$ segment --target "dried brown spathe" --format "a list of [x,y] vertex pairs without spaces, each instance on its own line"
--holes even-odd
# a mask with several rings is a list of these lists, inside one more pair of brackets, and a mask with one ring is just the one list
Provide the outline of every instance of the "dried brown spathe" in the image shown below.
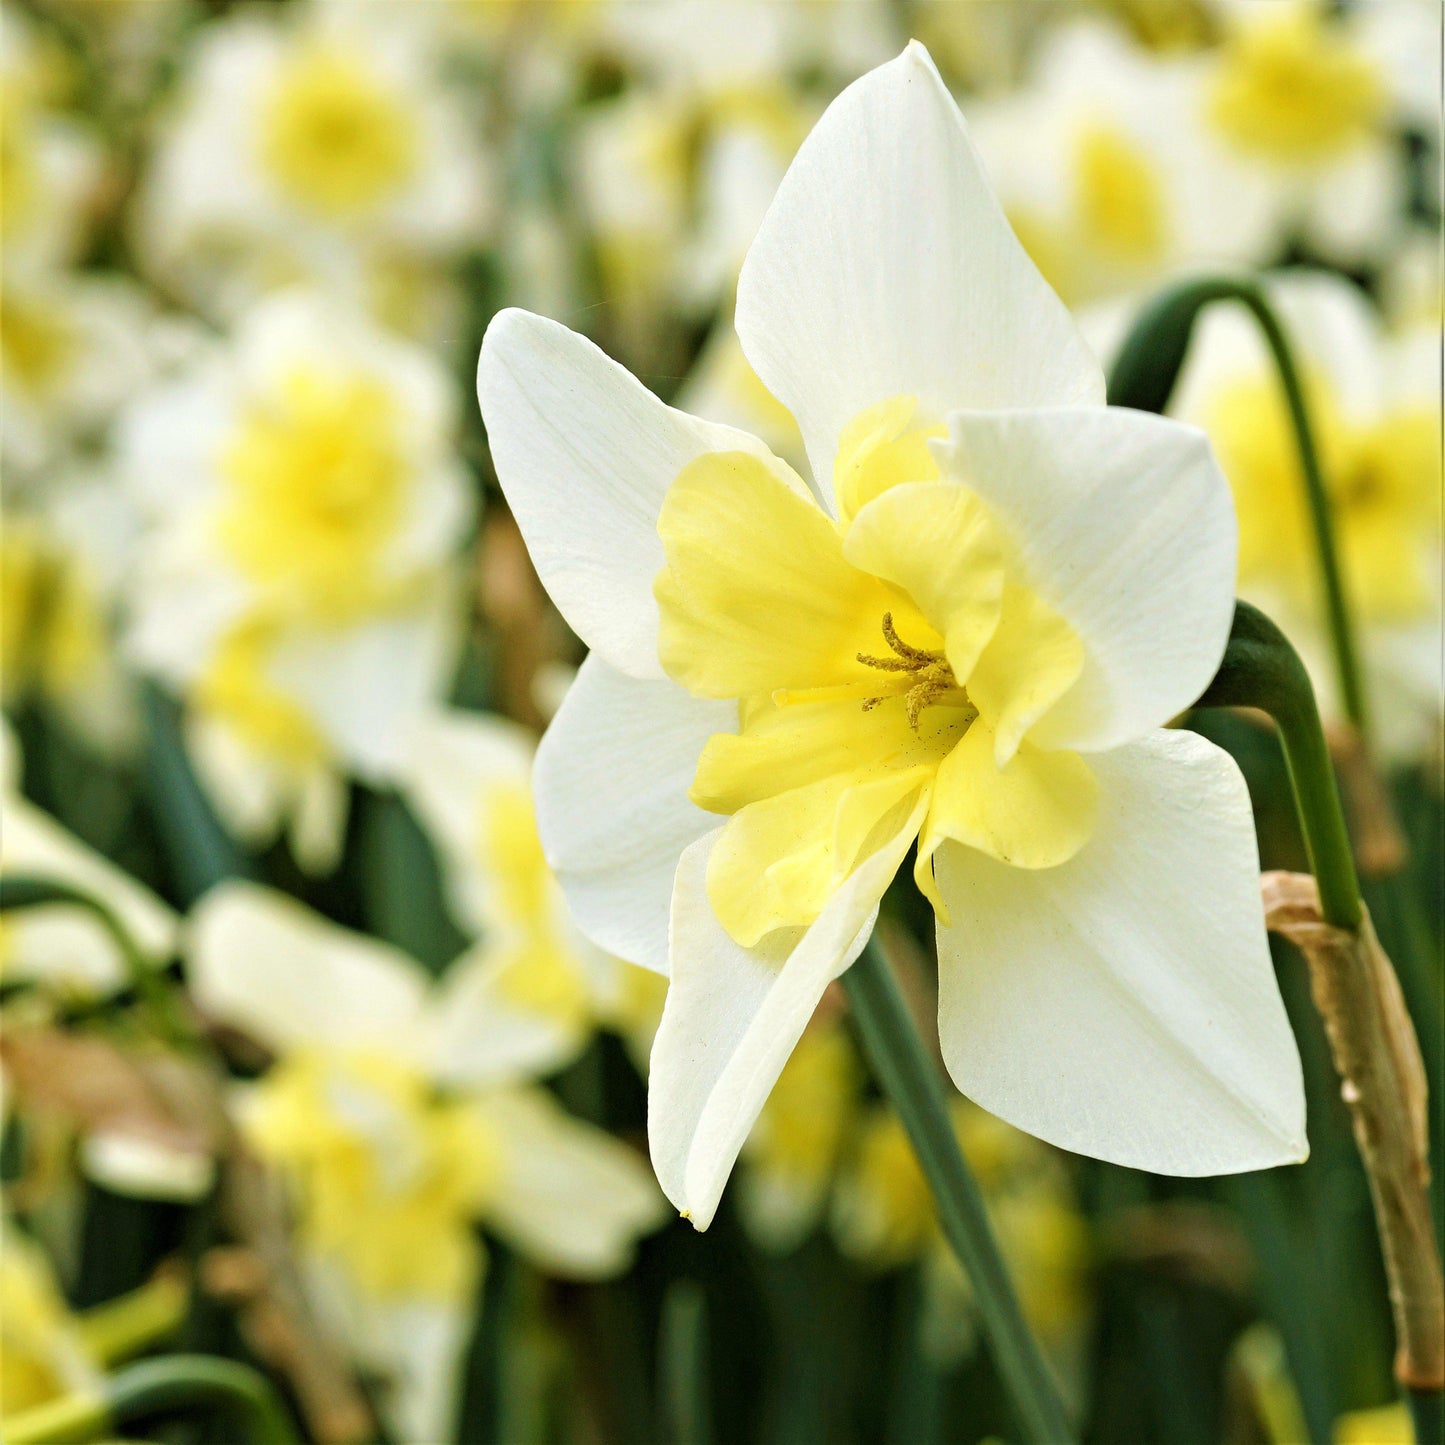
[[1429,1209],[1428,1112],[1426,1079],[1416,1036],[1393,968],[1366,914],[1357,933],[1331,926],[1322,919],[1315,880],[1306,874],[1265,873],[1262,885],[1268,927],[1297,946],[1307,961],[1313,996],[1324,1023],[1372,1194],[1397,1331],[1396,1376],[1406,1389],[1427,1391],[1445,1389],[1445,1287]]

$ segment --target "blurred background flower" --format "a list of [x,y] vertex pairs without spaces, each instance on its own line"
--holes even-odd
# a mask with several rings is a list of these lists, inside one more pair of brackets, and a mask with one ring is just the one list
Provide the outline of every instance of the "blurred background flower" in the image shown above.
[[[801,467],[798,427],[749,367],[731,324],[739,265],[798,145],[843,87],[917,37],[932,49],[1022,243],[1109,365],[1146,302],[1202,270],[1259,273],[1299,358],[1369,696],[1370,737],[1352,736],[1288,412],[1257,328],[1240,308],[1212,306],[1197,326],[1170,412],[1208,432],[1236,497],[1240,591],[1280,620],[1305,658],[1332,722],[1376,924],[1398,966],[1437,1099],[1442,1079],[1441,272],[1440,5],[1430,0],[0,0],[0,701],[6,714],[0,820],[0,1420],[111,1390],[131,1357],[197,1352],[257,1367],[305,1439],[496,1442],[704,1440],[759,1442],[981,1441],[1017,1432],[902,1127],[876,1095],[842,999],[829,990],[754,1127],[708,1236],[669,1216],[646,1165],[646,1065],[666,981],[584,939],[540,845],[530,782],[538,734],[566,698],[583,650],[544,595],[500,492],[472,384],[482,332],[503,306],[528,306],[582,331],[665,402],[751,434]],[[1304,1059],[1314,1155],[1294,1172],[1170,1181],[1054,1151],[958,1099],[953,1116],[1026,1310],[1093,1442],[1406,1440],[1366,1188],[1296,957],[1280,949],[1277,972]],[[1265,866],[1302,866],[1276,741],[1249,716],[1198,713],[1184,721],[1234,753],[1249,779]],[[884,899],[889,953],[924,1021],[937,1013],[927,905],[904,883]],[[189,1408],[125,1428],[150,1441],[235,1441],[233,1418]]]

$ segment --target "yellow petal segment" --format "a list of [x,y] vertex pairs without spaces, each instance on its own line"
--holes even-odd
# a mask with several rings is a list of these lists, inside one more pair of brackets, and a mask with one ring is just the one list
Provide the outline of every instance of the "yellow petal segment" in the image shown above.
[[794,489],[761,459],[744,453],[705,453],[682,470],[665,497],[658,523],[667,561],[653,585],[660,612],[659,657],[665,672],[697,697],[740,698],[785,686],[812,687],[853,680],[858,672],[856,653],[869,644],[888,599],[880,583],[845,562],[838,527],[801,488]]
[[1085,654],[1082,642],[1067,622],[1024,585],[1011,581],[1005,585],[1000,620],[966,682],[970,698],[992,730],[997,766],[1003,768],[1011,760],[1030,728],[1066,693],[1082,672]]
[[904,698],[895,696],[865,711],[862,705],[867,687],[881,688],[887,680],[880,678],[836,699],[768,705],[751,709],[740,733],[713,735],[702,751],[690,795],[692,802],[709,811],[728,815],[752,803],[832,777],[845,776],[857,781],[871,774],[936,763],[964,731],[969,714],[958,708],[937,707],[925,711],[916,732],[908,723]]
[[915,424],[917,401],[913,396],[898,395],[864,410],[841,431],[834,467],[834,489],[841,521],[846,526],[866,504],[892,487],[903,483],[935,481],[939,476],[937,464],[927,445],[929,439],[947,435],[946,426],[921,427]]
[[816,919],[840,884],[863,859],[891,840],[929,782],[930,771],[922,766],[860,780],[842,774],[746,806],[731,817],[712,852],[707,873],[707,894],[718,919],[737,943],[751,948],[775,928],[805,927]]
[[999,625],[1004,595],[1005,565],[1002,543],[978,497],[966,487],[942,482],[896,484],[863,507],[846,533],[843,552],[851,563],[902,588],[943,638],[945,653],[956,680],[966,684],[983,650]]
[[1057,866],[1075,855],[1092,834],[1098,806],[1098,783],[1080,755],[1066,751],[1045,751],[1024,743],[1002,769],[996,765],[993,731],[981,717],[940,765],[920,843],[920,854],[930,856],[944,839],[956,840],[1019,868],[1040,869]]

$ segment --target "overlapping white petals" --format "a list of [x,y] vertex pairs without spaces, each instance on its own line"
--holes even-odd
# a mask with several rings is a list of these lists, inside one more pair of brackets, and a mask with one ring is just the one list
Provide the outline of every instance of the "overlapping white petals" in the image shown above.
[[948,1070],[963,1093],[1016,1126],[1053,1144],[1131,1167],[1184,1176],[1247,1171],[1305,1158],[1304,1098],[1298,1056],[1274,978],[1259,899],[1258,863],[1247,789],[1233,759],[1193,733],[1162,731],[1090,761],[1100,780],[1100,813],[1094,836],[1072,860],[1042,873],[1013,869],[977,852],[947,844],[937,855],[938,883],[952,913],[952,928],[939,930],[940,1038]]
[[649,1077],[649,1138],[654,1167],[667,1197],[701,1230],[709,1226],[731,1169],[773,1086],[826,989],[858,956],[871,932],[879,900],[916,835],[927,803],[922,799],[896,834],[849,875],[809,929],[777,929],[753,949],[744,949],[728,935],[714,913],[706,892],[707,865],[721,829],[689,845],[678,863],[671,924],[673,975],[651,1058]]
[[914,43],[897,59],[863,76],[835,100],[798,152],[751,247],[739,280],[736,323],[744,349],[762,381],[799,420],[819,493],[829,499],[834,455],[842,428],[865,408],[898,394],[916,395],[923,413],[937,417],[957,407],[988,408],[1101,403],[1104,377],[1065,308],[1044,281],[1007,224],[967,134],[963,121],[924,48]]
[[204,1012],[241,1028],[269,1047],[284,1050],[294,1047],[379,1048],[390,1054],[416,1057],[421,1051],[429,980],[408,956],[380,941],[334,925],[286,895],[251,883],[229,882],[210,890],[192,911],[188,933],[188,978],[193,997]]
[[537,1009],[520,1007],[510,995],[506,978],[514,961],[506,951],[477,945],[455,960],[443,976],[429,1037],[434,1075],[452,1086],[475,1088],[549,1073],[573,1058],[585,1038],[589,1019],[562,1019]]
[[642,681],[619,672],[595,653],[585,661],[538,750],[533,782],[539,830],[548,859],[562,886],[576,923],[596,945],[627,960],[666,974],[668,965],[668,920],[675,873],[681,851],[716,825],[716,817],[697,808],[687,796],[702,748],[712,734],[737,730],[736,705],[694,699],[669,680]]
[[488,327],[478,366],[478,392],[499,479],[542,582],[573,630],[617,669],[641,679],[663,676],[657,656],[657,608],[650,587],[665,558],[656,523],[665,491],[686,464],[704,452],[741,450],[767,457],[766,447],[744,433],[693,418],[666,406],[593,343],[556,322],[513,308],[496,315]]
[[975,489],[1013,542],[1028,585],[1075,630],[1087,655],[1080,678],[1030,733],[1039,745],[1090,751],[1115,747],[1167,722],[1199,697],[1219,665],[1232,619],[1237,536],[1229,491],[1203,432],[1170,420],[1119,408],[1063,408],[1031,411],[956,414],[950,420],[950,438],[934,445],[944,476]]

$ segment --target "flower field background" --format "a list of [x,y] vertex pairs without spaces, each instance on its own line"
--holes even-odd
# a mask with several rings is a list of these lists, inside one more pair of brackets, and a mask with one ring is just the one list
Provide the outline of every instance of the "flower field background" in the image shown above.
[[[776,1078],[728,1165],[699,1182],[687,1078],[667,1072],[649,1107],[648,1070],[686,912],[608,912],[609,872],[647,869],[648,800],[608,830],[630,775],[669,767],[674,704],[657,693],[656,753],[606,742],[634,734],[610,663],[640,644],[615,578],[645,571],[646,663],[728,718],[693,747],[692,807],[737,817],[741,744],[759,713],[724,634],[781,593],[722,592],[719,624],[697,599],[770,559],[827,572],[817,497],[883,584],[963,557],[995,587],[964,689],[959,631],[920,608],[870,619],[851,753],[891,701],[908,747],[942,714],[1000,774],[1085,665],[1071,624],[1008,582],[989,535],[940,513],[895,555],[877,509],[958,460],[986,471],[989,436],[915,412],[913,396],[772,395],[733,328],[787,380],[790,349],[848,350],[849,317],[759,339],[757,296],[805,309],[851,241],[847,203],[818,221],[820,265],[788,275],[780,215],[810,176],[792,158],[892,84],[916,107],[956,100],[983,171],[938,176],[1022,244],[999,264],[1035,309],[995,300],[992,271],[943,276],[947,304],[1033,358],[1008,384],[1045,393],[1100,374],[1184,471],[1212,448],[1238,520],[1236,592],[1282,627],[1314,682],[1367,906],[1419,1041],[1436,1175],[1445,1138],[1445,754],[1442,750],[1442,8],[1432,0],[7,0],[0,9],[0,697],[4,710],[0,814],[0,1434],[5,1440],[533,1445],[935,1445],[1030,1437],[990,1341],[991,1304],[956,1259],[907,1129],[880,1087],[837,968]],[[1392,1445],[1416,1438],[1394,1371],[1397,1341],[1368,1183],[1301,954],[1272,938],[1273,967],[1300,1058],[1309,1142],[1287,1132],[1265,1062],[1230,1099],[1273,1152],[1224,1154],[1221,1105],[1160,1075],[1116,1136],[1083,1078],[1031,1106],[1069,1153],[949,1089],[947,1117],[1078,1439],[1105,1445]],[[938,1009],[951,849],[964,842],[1041,878],[1067,864],[1092,829],[1095,779],[1073,751],[1038,802],[1009,794],[1007,816],[897,825],[893,791],[856,827],[855,853],[890,819],[898,848],[874,939],[942,1076],[974,1075]],[[1263,870],[1309,870],[1279,737],[1253,707],[1170,708],[1169,748],[1202,763],[1184,814],[1216,806],[1195,734],[1232,756],[1247,783]],[[762,833],[703,861],[710,915],[741,946],[812,927],[831,900],[803,847],[769,868]],[[590,511],[584,482],[618,455],[676,478],[638,563],[630,513]],[[1192,600],[1194,559],[1232,528],[1201,504],[1169,545],[1118,556],[1120,594],[1149,566]],[[955,238],[927,195],[894,235],[903,271],[936,276]],[[1216,859],[1170,856],[1144,902],[1183,929]],[[508,307],[566,323],[712,443],[636,442],[651,403],[564,331]],[[1034,710],[985,649],[1002,626],[1038,649],[1052,694]],[[749,465],[749,506],[704,547],[699,516]],[[1291,402],[1308,414],[1333,550],[1324,554]],[[1079,1051],[1132,1081],[1141,1065],[1079,1014]],[[575,797],[567,819],[532,776],[539,738],[570,697],[542,757]],[[688,1004],[726,1036],[735,1002],[720,989]],[[557,490],[510,511],[541,451]],[[697,827],[668,840],[666,884],[693,859]],[[904,103],[897,156],[936,143]],[[1287,392],[1263,315],[1277,319],[1298,373]],[[1051,908],[1020,886],[1018,913],[1047,938]],[[1181,330],[1159,300],[1209,295]],[[803,613],[762,620],[802,649]],[[782,713],[790,677],[774,669],[762,694]],[[596,629],[594,664],[562,613]],[[904,780],[933,788],[934,756]]]

